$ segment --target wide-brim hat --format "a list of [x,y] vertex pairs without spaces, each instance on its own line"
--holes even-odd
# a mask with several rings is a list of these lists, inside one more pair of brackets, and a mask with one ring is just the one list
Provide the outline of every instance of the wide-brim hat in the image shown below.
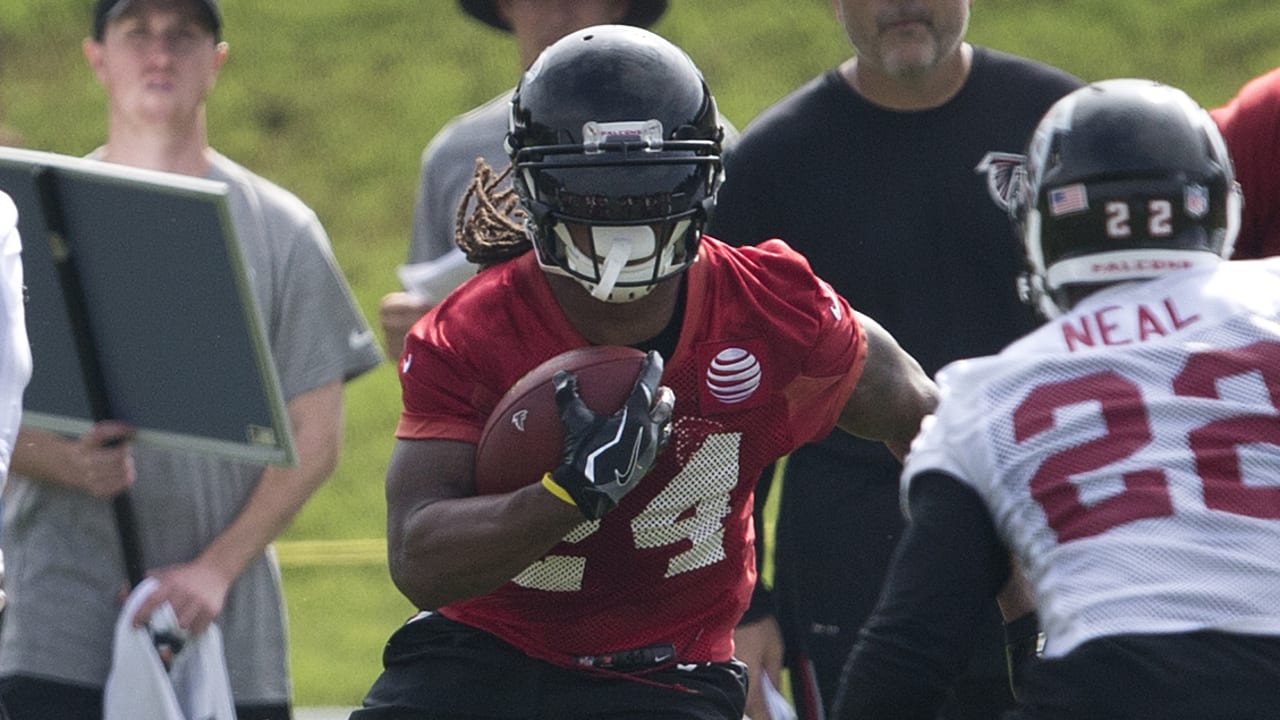
[[[629,9],[621,23],[647,28],[657,21],[667,8],[668,0],[631,0]],[[495,0],[459,0],[461,6],[465,12],[491,26],[510,33],[511,29],[502,19],[497,11]]]

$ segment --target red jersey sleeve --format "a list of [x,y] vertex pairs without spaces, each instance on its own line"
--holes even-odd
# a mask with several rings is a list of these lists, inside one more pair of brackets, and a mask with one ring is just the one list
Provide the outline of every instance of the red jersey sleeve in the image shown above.
[[477,443],[486,418],[482,416],[473,400],[478,388],[474,373],[469,366],[440,346],[425,342],[416,327],[414,332],[409,333],[398,369],[401,383],[403,408],[395,436],[401,439],[438,439]]
[[1236,176],[1245,196],[1241,229],[1233,258],[1246,259],[1280,255],[1280,167],[1280,67],[1248,82],[1228,104],[1211,112],[1224,137],[1235,166]]
[[476,443],[491,410],[498,400],[523,374],[543,360],[584,343],[559,312],[547,312],[555,303],[531,252],[478,274],[420,319],[408,333],[399,366],[403,409],[395,435],[401,439],[440,439]]

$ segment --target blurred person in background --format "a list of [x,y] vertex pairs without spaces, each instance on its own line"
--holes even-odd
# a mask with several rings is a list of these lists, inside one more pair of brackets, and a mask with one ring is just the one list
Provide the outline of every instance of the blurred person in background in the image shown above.
[[[920,2],[840,0],[833,7],[856,54],[759,114],[745,129],[726,165],[726,181],[708,233],[739,246],[782,237],[852,304],[883,323],[930,374],[951,360],[995,351],[1033,327],[1036,320],[1017,300],[1018,254],[1010,223],[989,196],[1049,105],[1081,83],[1058,68],[965,43],[973,0],[927,0]],[[833,699],[840,671],[862,623],[873,609],[903,524],[898,498],[900,464],[884,447],[835,432],[830,437],[795,451],[786,461],[777,519],[773,588],[759,588],[736,636],[740,656],[753,670],[753,693],[748,706],[754,720],[768,720],[755,672],[767,672],[776,684],[783,663],[789,668],[793,698],[804,720],[820,719]],[[999,613],[994,602],[981,620],[982,636],[971,667],[943,714],[949,720],[992,720],[1012,705]],[[1034,636],[1035,628],[1024,623],[1011,628],[1014,635]]]
[[94,7],[92,35],[83,41],[84,56],[107,95],[107,139],[91,158],[157,171],[179,173],[227,183],[230,216],[239,239],[284,397],[299,462],[292,468],[258,465],[129,443],[130,428],[114,420],[99,422],[80,439],[32,429],[21,430],[4,510],[3,548],[8,561],[9,602],[0,639],[0,696],[14,719],[100,720],[122,590],[130,585],[111,499],[127,490],[131,496],[146,574],[159,582],[132,619],[140,627],[162,603],[170,603],[183,630],[197,636],[216,621],[222,635],[236,712],[240,720],[287,720],[292,715],[285,610],[272,543],[336,466],[343,438],[343,382],[378,365],[383,355],[354,301],[317,216],[295,196],[244,168],[208,146],[205,102],[229,54],[221,38],[222,17],[217,0],[99,0]]
[[1236,176],[1242,187],[1245,199],[1240,233],[1233,258],[1244,259],[1280,255],[1280,67],[1248,81],[1231,101],[1210,112],[1225,138],[1235,164]]
[[[21,421],[23,393],[32,373],[32,359],[26,331],[24,277],[21,257],[22,245],[17,226],[17,211],[12,200],[6,193],[0,192],[0,323],[4,324],[0,332],[5,340],[0,345],[0,498],[8,477],[10,464]],[[4,576],[3,556],[0,554],[0,613],[4,609],[7,599],[3,588]],[[9,718],[0,700],[0,720]]]
[[[22,244],[17,225],[17,211],[12,199],[6,194],[0,191],[0,319],[3,342],[0,346],[0,498],[9,474],[10,464],[21,422],[23,394],[32,372],[32,359],[26,331],[24,275],[21,256]],[[2,555],[0,555],[0,611],[4,609],[6,598],[3,588],[4,568]]]

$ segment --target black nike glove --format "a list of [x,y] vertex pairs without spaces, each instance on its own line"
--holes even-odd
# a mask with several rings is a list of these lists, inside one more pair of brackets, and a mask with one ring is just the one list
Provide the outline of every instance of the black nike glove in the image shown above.
[[664,365],[661,355],[651,350],[642,365],[631,394],[621,409],[609,416],[597,415],[587,408],[579,396],[576,376],[572,372],[560,371],[552,378],[564,433],[562,464],[545,479],[562,489],[588,519],[596,519],[611,511],[653,466],[658,455],[670,438],[674,395],[669,388],[659,385]]

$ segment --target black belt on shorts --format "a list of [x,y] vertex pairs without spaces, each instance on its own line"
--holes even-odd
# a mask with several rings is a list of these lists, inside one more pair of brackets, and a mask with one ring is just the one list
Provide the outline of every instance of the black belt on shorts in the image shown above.
[[606,654],[590,656],[576,656],[573,663],[579,667],[604,669],[618,671],[628,671],[651,668],[671,663],[676,660],[674,646],[669,643],[619,651]]

